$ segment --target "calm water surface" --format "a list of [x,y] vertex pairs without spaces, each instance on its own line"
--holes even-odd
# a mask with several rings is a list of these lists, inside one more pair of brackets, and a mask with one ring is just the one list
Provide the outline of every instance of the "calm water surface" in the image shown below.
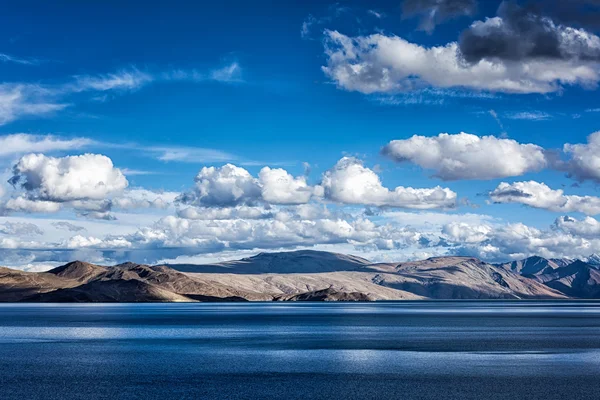
[[0,399],[384,399],[600,399],[600,302],[403,302],[399,303],[283,303],[60,305],[0,305]]

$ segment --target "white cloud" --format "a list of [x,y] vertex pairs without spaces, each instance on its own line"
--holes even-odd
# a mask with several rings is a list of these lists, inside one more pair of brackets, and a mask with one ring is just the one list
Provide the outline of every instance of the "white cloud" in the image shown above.
[[81,75],[75,76],[75,82],[65,86],[62,90],[73,92],[93,91],[126,90],[136,90],[156,79],[151,74],[143,72],[135,68],[121,70],[115,73],[100,75]]
[[128,186],[128,181],[119,169],[114,167],[111,159],[105,156],[96,154],[86,154],[78,156],[68,156],[59,158],[46,156],[42,154],[29,154],[21,158],[13,168],[13,176],[10,182],[24,189],[30,199],[46,201],[63,202],[77,200],[101,200],[111,193],[121,191]]
[[399,224],[408,225],[425,230],[437,226],[442,226],[454,223],[467,223],[471,225],[488,225],[495,222],[494,218],[488,215],[483,214],[465,213],[426,212],[385,211],[380,216]]
[[94,237],[87,237],[80,235],[76,235],[65,241],[61,246],[62,248],[73,249],[77,249],[89,247],[97,248],[118,249],[123,248],[127,248],[131,247],[131,243],[125,239],[121,238],[111,238],[101,239]]
[[527,205],[532,207],[544,209],[557,212],[580,212],[589,215],[595,215],[600,213],[600,197],[590,196],[565,195],[563,190],[553,190],[545,184],[534,181],[529,181],[525,182],[516,182],[511,184],[503,182],[496,189],[489,193],[490,199],[497,203],[518,203]]
[[547,258],[583,258],[600,250],[600,224],[594,219],[590,217],[580,220],[569,217],[561,217],[548,229],[540,229],[526,225],[522,223],[494,224],[473,224],[459,222],[450,224],[442,230],[440,245],[446,247],[448,254],[453,254],[473,256],[489,262],[501,262],[520,259],[535,255]]
[[219,69],[212,70],[210,74],[211,79],[220,82],[224,82],[228,83],[235,82],[242,82],[242,69],[238,62],[234,62]]
[[382,151],[385,155],[398,162],[410,162],[418,165],[423,168],[435,170],[436,176],[444,180],[475,179],[491,179],[522,175],[528,172],[541,170],[548,164],[543,148],[533,144],[522,144],[510,139],[504,139],[491,136],[485,136],[481,137],[467,133],[453,134],[443,133],[433,137],[427,137],[415,135],[408,139],[391,141]]
[[194,220],[224,220],[247,219],[256,219],[271,218],[273,213],[260,207],[237,206],[239,207],[217,208],[204,208],[188,207],[178,211],[178,216],[182,218]]
[[260,171],[258,178],[253,177],[246,169],[231,164],[227,164],[221,167],[203,167],[195,179],[195,187],[193,191],[182,195],[179,200],[185,204],[208,207],[233,207],[241,205],[254,205],[259,203],[274,204],[300,204],[308,202],[313,194],[313,188],[308,185],[305,177],[294,177],[284,170],[265,167]]
[[81,138],[65,139],[50,135],[37,135],[19,133],[0,136],[0,156],[38,152],[44,153],[54,151],[79,149],[94,144],[92,140],[85,138]]
[[268,167],[264,167],[259,173],[259,181],[262,193],[262,197],[267,203],[280,204],[303,204],[308,202],[311,198],[314,190],[308,185],[304,176],[294,177],[285,170],[280,168],[272,169]]
[[442,234],[444,234],[446,239],[451,242],[467,244],[475,243],[479,243],[487,239],[493,228],[489,225],[483,224],[471,224],[464,222],[453,222],[446,225],[442,228]]
[[61,207],[61,204],[53,201],[37,200],[32,200],[22,196],[17,196],[17,197],[8,199],[1,207],[3,213],[10,212],[40,213],[54,213],[59,211]]
[[551,119],[552,115],[545,112],[539,111],[524,111],[522,112],[509,113],[505,115],[506,118],[516,120],[525,120],[538,121]]
[[56,112],[65,109],[70,104],[59,100],[47,89],[41,86],[32,84],[17,84],[5,83],[0,85],[0,125],[4,125],[21,118],[34,116],[37,117],[45,117],[53,115]]
[[20,236],[39,235],[43,235],[44,231],[39,227],[33,223],[13,222],[8,221],[1,225],[0,226],[0,232],[7,235]]
[[306,246],[331,243],[350,243],[356,246],[400,247],[418,243],[421,235],[415,231],[383,225],[377,225],[370,221],[362,219],[351,220],[339,219],[329,219],[305,220],[293,218],[260,219],[248,220],[192,220],[168,216],[158,221],[154,226],[141,229],[134,234],[126,237],[128,241],[135,243],[139,246],[164,247],[194,247],[198,245],[205,246],[210,243],[213,248],[216,241],[221,242],[225,248],[236,249],[271,248]]
[[181,81],[202,82],[213,81],[225,83],[238,83],[243,82],[242,75],[242,66],[236,61],[224,66],[208,71],[200,71],[196,69],[187,70],[181,69],[177,69],[165,72],[157,76],[160,78],[167,81]]
[[554,228],[560,231],[573,235],[591,239],[596,239],[600,238],[600,222],[594,218],[590,217],[586,217],[581,220],[567,216],[562,216],[557,218],[554,224]]
[[378,19],[380,19],[384,17],[384,14],[380,12],[378,12],[374,10],[367,10],[367,13],[373,16]]
[[453,208],[456,204],[457,195],[449,189],[439,187],[423,189],[417,189],[409,187],[397,187],[391,190],[383,186],[379,177],[374,171],[365,167],[360,160],[350,157],[344,157],[331,169],[324,174],[321,185],[324,190],[324,194],[327,199],[340,203],[398,207],[421,209],[442,208]]
[[[203,73],[193,70],[189,71],[177,70],[166,71],[161,73],[142,71],[133,66],[111,73],[91,75],[76,75],[58,83],[49,84],[45,83],[0,83],[0,126],[25,117],[47,117],[70,106],[78,99],[77,95],[81,96],[85,94],[92,100],[106,101],[111,95],[135,91],[154,82],[164,82],[178,80],[184,80],[193,82],[216,81],[225,83],[242,81],[241,73],[242,69],[238,62],[234,62],[224,67]],[[4,59],[0,54],[0,62]]]
[[303,21],[303,22],[301,26],[301,32],[300,30],[301,38],[304,39],[308,39],[310,36],[311,27],[316,23],[318,23],[318,21],[314,16],[310,15]]
[[196,163],[207,162],[224,162],[237,159],[237,157],[231,154],[219,150],[203,148],[187,147],[173,146],[169,147],[165,146],[150,146],[142,149],[155,155],[159,160],[168,162],[170,161]]
[[565,168],[572,177],[580,181],[591,180],[600,181],[600,131],[588,135],[588,144],[564,144],[563,151],[570,157]]
[[128,210],[144,208],[154,208],[165,209],[174,203],[179,194],[178,192],[169,192],[165,191],[161,192],[154,191],[141,188],[132,188],[126,190],[120,195],[111,199],[110,201],[113,208]]
[[559,91],[566,85],[595,86],[600,80],[598,63],[581,59],[550,60],[540,59],[523,60],[514,62],[508,61],[482,59],[471,64],[463,60],[457,42],[452,42],[447,45],[427,48],[407,41],[399,37],[374,34],[367,36],[350,37],[335,31],[325,31],[325,53],[327,57],[327,65],[322,68],[326,75],[342,89],[368,94],[409,91],[429,86],[441,88],[465,88],[512,93],[547,93]]
[[3,53],[0,53],[0,61],[3,62],[9,62],[26,65],[36,65],[40,63],[40,60],[35,59],[31,58],[24,58],[11,55]]
[[182,197],[183,203],[205,206],[229,207],[244,204],[251,204],[257,202],[261,196],[261,190],[257,180],[246,170],[231,164],[227,164],[221,167],[203,167],[195,178],[195,191]]

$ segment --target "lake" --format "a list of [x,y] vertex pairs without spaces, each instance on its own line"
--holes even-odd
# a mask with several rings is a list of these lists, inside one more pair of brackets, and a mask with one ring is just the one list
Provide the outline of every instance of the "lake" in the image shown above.
[[0,304],[0,399],[391,399],[600,399],[600,302],[466,302],[304,303],[71,304]]

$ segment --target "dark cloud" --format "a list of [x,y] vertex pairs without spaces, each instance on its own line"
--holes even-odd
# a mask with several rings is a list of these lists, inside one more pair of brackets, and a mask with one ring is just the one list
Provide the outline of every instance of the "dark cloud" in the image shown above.
[[[533,3],[526,6],[521,6],[513,2],[503,2],[498,9],[497,18],[477,22],[461,34],[459,41],[460,50],[465,60],[469,62],[477,62],[483,59],[497,59],[505,61],[517,61],[533,59],[575,60],[600,61],[600,46],[590,40],[592,36],[582,31],[574,32],[552,19],[551,7],[545,10]],[[583,4],[585,0],[576,0],[576,2]],[[582,32],[588,36],[581,35]]]
[[[511,189],[499,190],[497,189],[490,193],[496,198],[504,198],[502,197],[511,198],[532,198],[533,196],[532,194],[524,192],[524,191],[517,189]],[[497,203],[500,201],[494,201]]]
[[546,14],[550,16],[555,21],[559,23],[571,26],[583,27],[587,29],[596,30],[600,28],[600,0],[538,0],[533,2],[529,3],[529,7],[535,10],[545,10]]
[[86,228],[64,221],[58,221],[60,222],[56,222],[52,223],[53,226],[58,229],[66,230],[72,232],[86,231]]
[[430,33],[434,30],[436,26],[445,21],[456,17],[473,15],[477,8],[477,0],[404,0],[402,7],[403,17],[421,16],[419,29]]

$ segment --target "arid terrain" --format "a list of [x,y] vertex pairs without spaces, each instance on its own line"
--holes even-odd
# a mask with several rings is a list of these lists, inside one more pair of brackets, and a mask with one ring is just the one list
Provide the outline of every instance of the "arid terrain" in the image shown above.
[[366,301],[389,300],[463,299],[537,299],[592,298],[600,297],[600,272],[595,265],[579,260],[547,260],[540,257],[533,257],[520,261],[493,265],[471,257],[438,257],[420,261],[397,263],[373,263],[357,256],[315,251],[304,250],[282,253],[264,253],[240,260],[207,265],[176,264],[152,266],[132,263],[104,266],[75,261],[49,271],[37,273],[0,268],[0,302],[159,302],[224,301]]

